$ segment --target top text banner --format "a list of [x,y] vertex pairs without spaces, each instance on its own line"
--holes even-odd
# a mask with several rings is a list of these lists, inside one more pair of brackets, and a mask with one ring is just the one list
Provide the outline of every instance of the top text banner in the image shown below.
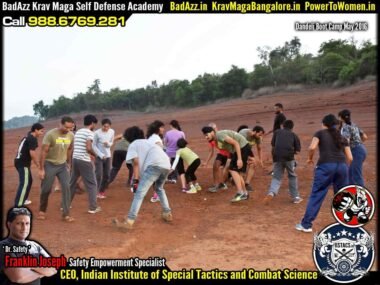
[[349,0],[329,0],[293,1],[286,0],[270,1],[261,0],[255,1],[223,1],[221,0],[211,1],[127,1],[111,1],[3,1],[1,8],[3,16],[66,16],[70,15],[81,16],[99,16],[103,15],[118,16],[123,16],[134,13],[376,13],[378,9],[376,1],[367,0],[347,1]]
[[316,0],[310,1],[295,1],[283,0],[270,2],[263,0],[246,2],[242,1],[228,1],[224,0],[208,1],[108,1],[5,1],[1,3],[2,17],[2,27],[70,27],[74,26],[85,27],[114,27],[118,26],[125,27],[127,21],[132,14],[143,13],[159,14],[166,13],[198,14],[203,13],[243,14],[250,13],[264,13],[268,14],[275,13],[337,13],[374,13],[378,12],[376,2],[369,0],[347,1]]

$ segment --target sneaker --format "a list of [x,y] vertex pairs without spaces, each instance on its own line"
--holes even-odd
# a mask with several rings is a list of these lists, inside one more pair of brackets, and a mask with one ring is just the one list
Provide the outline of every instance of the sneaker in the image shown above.
[[97,213],[101,211],[101,207],[99,205],[96,209],[92,210],[88,210],[88,213],[93,214]]
[[197,191],[201,191],[202,189],[202,187],[197,183],[194,185]]
[[166,183],[172,184],[176,184],[177,182],[177,180],[175,179],[168,179],[167,178]]
[[75,219],[73,217],[69,216],[64,216],[66,217],[62,217],[62,220],[65,222],[69,222],[70,223],[75,221]]
[[100,192],[97,194],[97,198],[100,199],[104,199],[108,197],[103,193],[105,192]]
[[171,222],[173,219],[172,213],[170,212],[163,212],[162,214],[162,218],[167,222]]
[[293,201],[294,204],[297,204],[303,201],[303,199],[302,198],[297,196],[297,197],[294,198]]
[[188,194],[193,194],[197,193],[197,190],[194,185],[191,185],[189,190],[185,192]]
[[249,194],[247,193],[243,193],[241,196],[241,200],[248,200],[249,196]]
[[33,202],[30,200],[25,200],[24,205],[23,203],[24,206],[29,205]]
[[231,201],[232,202],[238,202],[244,200],[244,195],[246,194],[242,193],[237,193],[233,198]]
[[208,187],[208,191],[212,193],[216,193],[218,191],[219,187],[215,185],[213,186],[209,188]]
[[151,197],[150,202],[155,203],[160,201],[159,196],[157,195],[155,195]]
[[229,189],[228,188],[227,184],[225,183],[221,183],[218,185],[218,189],[225,190]]
[[251,185],[249,184],[245,184],[246,190],[250,192],[253,192],[253,189]]
[[118,228],[124,231],[127,231],[133,229],[134,220],[127,219],[126,221],[122,222],[120,222],[117,218],[113,218],[115,219],[112,219],[112,223]]
[[296,223],[295,229],[299,231],[308,232],[312,232],[312,228],[304,228],[301,223],[297,224]]
[[269,205],[269,203],[273,200],[274,196],[275,195],[269,194],[264,198],[264,203],[265,205]]

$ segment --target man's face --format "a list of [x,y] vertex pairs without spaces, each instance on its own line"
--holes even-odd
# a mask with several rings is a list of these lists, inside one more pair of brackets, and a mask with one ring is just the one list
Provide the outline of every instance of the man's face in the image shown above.
[[102,125],[102,131],[104,132],[108,132],[109,128],[110,130],[111,125],[107,123],[107,124]]
[[63,123],[65,124],[61,124],[61,128],[60,129],[63,134],[65,134],[72,130],[74,126],[74,123],[68,122]]
[[96,123],[92,123],[90,127],[90,130],[93,131],[95,129],[96,125]]
[[30,217],[26,215],[19,215],[11,222],[7,222],[8,227],[10,232],[9,237],[13,239],[22,241],[26,239],[28,236],[30,232]]
[[214,133],[212,132],[205,134],[205,137],[208,142],[212,142],[210,141],[214,140]]
[[275,114],[279,114],[281,112],[281,108],[277,106],[274,106],[274,108]]

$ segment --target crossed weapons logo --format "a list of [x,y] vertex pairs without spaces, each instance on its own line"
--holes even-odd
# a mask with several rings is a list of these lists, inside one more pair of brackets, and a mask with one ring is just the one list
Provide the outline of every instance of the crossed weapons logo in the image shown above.
[[368,234],[363,228],[347,228],[340,224],[336,223],[327,227],[320,233],[314,236],[314,250],[313,252],[314,260],[320,272],[327,278],[335,282],[344,283],[354,282],[364,276],[372,266],[374,259],[374,236]]

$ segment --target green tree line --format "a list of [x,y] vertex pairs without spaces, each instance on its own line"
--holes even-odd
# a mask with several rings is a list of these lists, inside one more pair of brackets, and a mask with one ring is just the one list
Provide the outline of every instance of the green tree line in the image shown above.
[[328,85],[337,82],[341,84],[350,84],[369,75],[377,75],[376,65],[377,61],[376,45],[367,40],[359,45],[353,40],[331,40],[321,44],[317,55],[300,52],[301,44],[300,39],[296,37],[283,45],[272,49],[266,45],[257,49],[261,63],[254,65],[253,72],[248,72],[244,69],[233,65],[229,71],[223,74],[211,74],[207,73],[200,75],[192,81],[186,80],[172,80],[159,86],[156,81],[145,87],[132,90],[123,90],[115,88],[103,92],[100,87],[100,80],[96,79],[86,92],[81,92],[71,98],[61,95],[58,99],[54,99],[52,105],[45,105],[42,100],[33,105],[34,113],[42,119],[83,111],[98,111],[122,109],[124,110],[143,111],[149,108],[178,107],[192,107],[222,99],[240,97],[243,91],[247,88],[254,90],[268,86],[284,86],[294,84],[314,85],[319,84]]

